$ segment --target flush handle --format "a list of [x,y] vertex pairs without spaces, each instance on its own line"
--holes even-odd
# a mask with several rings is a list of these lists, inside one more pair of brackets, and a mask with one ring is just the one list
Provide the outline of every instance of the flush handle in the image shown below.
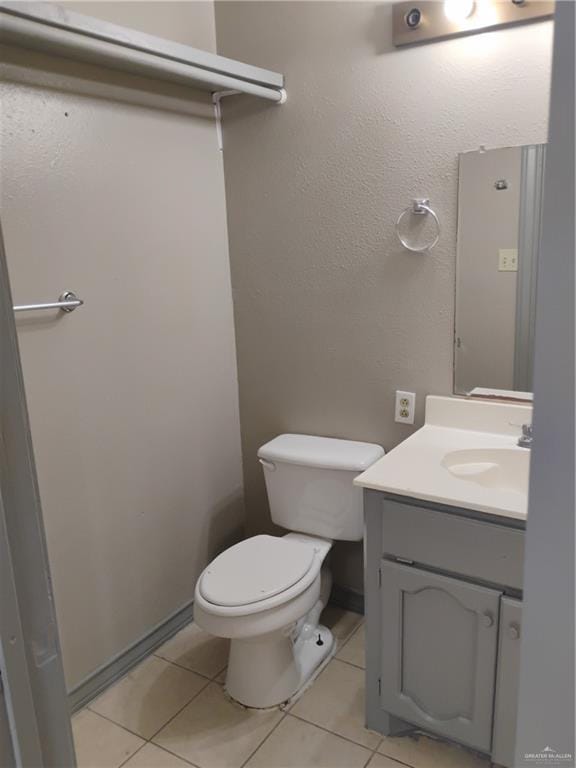
[[265,469],[269,471],[275,471],[277,467],[276,466],[275,464],[264,459],[260,458],[259,459],[260,464],[265,468],[263,469]]

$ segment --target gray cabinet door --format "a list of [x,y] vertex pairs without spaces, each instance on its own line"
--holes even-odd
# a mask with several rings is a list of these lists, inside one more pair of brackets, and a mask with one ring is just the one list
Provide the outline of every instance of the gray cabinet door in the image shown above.
[[384,710],[403,719],[486,752],[490,752],[491,742],[500,592],[394,562],[382,561],[381,571],[382,625],[381,706]]
[[500,630],[497,672],[492,756],[495,763],[505,766],[514,766],[514,758],[519,681],[522,602],[504,596],[501,601],[500,612]]

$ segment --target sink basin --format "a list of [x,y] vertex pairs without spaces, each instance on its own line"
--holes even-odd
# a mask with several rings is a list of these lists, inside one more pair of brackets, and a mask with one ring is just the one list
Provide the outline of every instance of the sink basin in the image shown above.
[[429,396],[426,401],[426,420],[424,425],[353,480],[355,486],[416,500],[523,521],[527,520],[530,450],[516,446],[517,432],[511,424],[527,424],[532,422],[532,406],[482,400]]
[[446,454],[441,462],[442,466],[456,478],[490,488],[505,490],[511,490],[526,495],[528,491],[530,456],[530,451],[522,448],[488,448],[484,449],[457,450]]

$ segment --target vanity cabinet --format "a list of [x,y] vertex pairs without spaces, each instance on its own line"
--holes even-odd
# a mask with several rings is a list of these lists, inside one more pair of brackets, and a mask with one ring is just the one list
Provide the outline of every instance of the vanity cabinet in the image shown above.
[[500,624],[498,662],[497,670],[492,757],[495,763],[507,766],[512,766],[515,746],[514,737],[516,725],[519,685],[520,657],[520,644],[522,620],[522,602],[503,596],[500,606]]
[[490,750],[500,592],[394,562],[384,561],[381,566],[382,646],[380,706],[398,717],[439,732],[485,752]]
[[365,491],[366,526],[367,726],[387,735],[418,727],[492,755],[493,760],[503,766],[513,766],[518,673],[524,531],[519,521],[500,520],[473,512],[396,497],[378,491]]

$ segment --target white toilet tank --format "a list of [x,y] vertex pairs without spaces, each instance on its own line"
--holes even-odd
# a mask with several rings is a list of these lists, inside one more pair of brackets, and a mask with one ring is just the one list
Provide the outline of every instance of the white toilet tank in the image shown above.
[[291,434],[283,434],[262,446],[257,453],[263,467],[272,520],[285,529],[332,539],[355,541],[363,538],[363,518],[362,489],[355,487],[352,480],[385,454],[383,448],[374,444],[314,436]]

